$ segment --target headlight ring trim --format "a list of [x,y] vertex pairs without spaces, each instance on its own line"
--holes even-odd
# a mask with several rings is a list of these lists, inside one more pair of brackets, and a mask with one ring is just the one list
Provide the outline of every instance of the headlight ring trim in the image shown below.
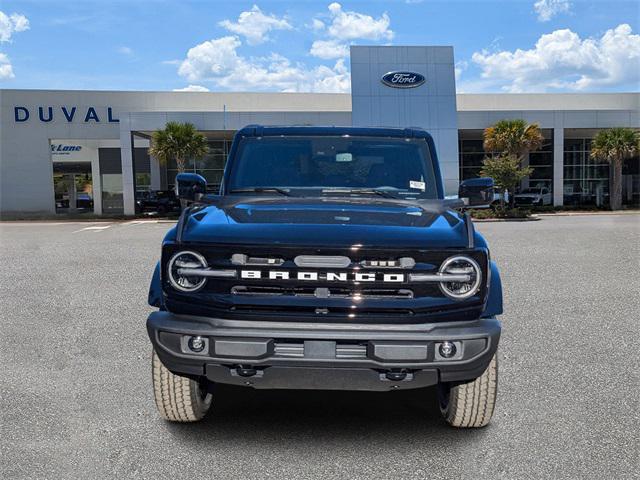
[[441,265],[439,269],[439,274],[446,274],[449,267],[456,262],[465,262],[471,266],[474,270],[475,278],[469,290],[461,294],[457,294],[445,286],[448,284],[453,282],[439,282],[440,289],[445,296],[454,300],[459,301],[465,300],[476,294],[480,288],[482,280],[482,270],[477,261],[470,257],[465,255],[456,255],[446,259]]
[[188,288],[180,285],[174,276],[173,271],[176,260],[182,256],[187,255],[193,256],[201,266],[202,270],[208,268],[208,263],[203,255],[197,252],[190,250],[181,250],[173,255],[169,261],[167,267],[167,272],[169,281],[172,287],[181,292],[188,293],[193,293],[201,289],[205,284],[208,278],[204,277],[201,277],[194,287],[190,287]]

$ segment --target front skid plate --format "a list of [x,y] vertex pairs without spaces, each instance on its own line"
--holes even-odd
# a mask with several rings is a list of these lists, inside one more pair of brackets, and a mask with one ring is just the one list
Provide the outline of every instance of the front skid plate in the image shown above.
[[386,378],[385,374],[372,369],[364,368],[337,368],[272,366],[257,371],[255,375],[248,377],[239,376],[236,370],[220,365],[206,364],[206,377],[213,382],[243,386],[247,386],[260,389],[301,389],[380,391],[386,391],[398,389],[413,389],[431,386],[438,383],[438,373],[436,369],[417,370],[407,375],[405,379],[397,381],[393,381]]

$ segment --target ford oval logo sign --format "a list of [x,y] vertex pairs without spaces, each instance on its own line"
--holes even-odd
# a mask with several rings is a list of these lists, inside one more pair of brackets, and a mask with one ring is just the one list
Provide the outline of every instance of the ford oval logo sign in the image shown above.
[[413,72],[401,71],[394,71],[385,74],[381,80],[385,85],[396,88],[415,88],[425,83],[425,77],[421,74]]

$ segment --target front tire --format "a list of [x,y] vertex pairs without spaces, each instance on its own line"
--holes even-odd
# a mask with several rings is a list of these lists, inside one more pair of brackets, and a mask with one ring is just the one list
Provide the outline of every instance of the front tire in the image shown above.
[[486,426],[490,421],[494,411],[497,393],[498,377],[498,361],[496,352],[484,373],[472,382],[453,386],[441,383],[438,387],[438,394],[441,412],[444,418],[451,426],[461,428],[477,428]]
[[174,422],[193,422],[201,420],[211,407],[212,395],[207,390],[206,386],[189,378],[178,376],[169,371],[162,363],[154,350],[152,354],[152,377],[155,403],[160,416],[166,420]]

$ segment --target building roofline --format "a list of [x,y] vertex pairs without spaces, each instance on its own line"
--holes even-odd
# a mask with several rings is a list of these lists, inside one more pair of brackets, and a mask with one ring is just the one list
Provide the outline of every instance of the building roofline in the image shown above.
[[[202,102],[200,110],[221,109],[225,104],[230,111],[351,111],[351,93],[281,92],[183,92],[161,91],[111,90],[60,90],[38,89],[0,89],[4,97],[27,96],[34,102],[38,101],[37,97],[60,94],[97,95],[120,95],[124,96],[149,95],[157,95],[162,104],[180,109],[179,102],[181,98],[194,106]],[[594,110],[617,110],[640,111],[640,92],[635,92],[601,93],[457,93],[456,98],[457,112],[476,111],[569,111]],[[287,101],[292,103],[283,108]]]
[[640,110],[640,92],[626,92],[607,93],[521,93],[517,94],[507,93],[484,93],[480,94],[462,93],[456,95],[458,112],[471,111],[520,111],[543,110],[547,111],[590,110]]

